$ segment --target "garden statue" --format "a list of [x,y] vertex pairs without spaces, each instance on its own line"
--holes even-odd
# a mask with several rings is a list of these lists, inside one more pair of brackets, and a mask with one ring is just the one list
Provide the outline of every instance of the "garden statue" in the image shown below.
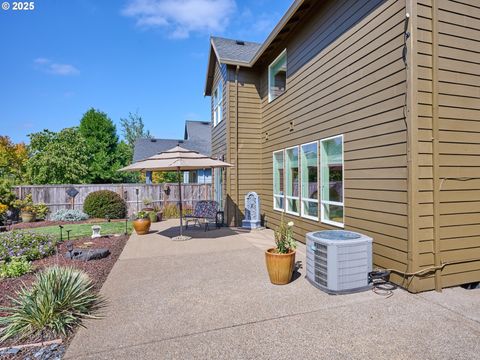
[[245,197],[245,217],[242,223],[242,228],[255,229],[261,227],[260,214],[260,206],[259,197],[256,192],[248,192]]
[[92,228],[92,233],[91,238],[97,238],[101,237],[100,230],[101,230],[101,226],[97,225],[93,225]]

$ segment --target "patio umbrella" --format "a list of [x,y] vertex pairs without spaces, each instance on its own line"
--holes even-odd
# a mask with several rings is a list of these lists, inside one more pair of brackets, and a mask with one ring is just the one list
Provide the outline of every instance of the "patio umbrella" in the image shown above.
[[186,240],[189,238],[182,235],[183,221],[182,192],[180,172],[207,168],[220,168],[231,167],[232,165],[225,162],[213,159],[207,156],[194,151],[183,148],[177,145],[177,146],[171,149],[152,156],[143,160],[138,161],[130,165],[119,170],[120,171],[138,171],[142,172],[149,171],[169,171],[176,170],[178,175],[179,194],[180,222],[180,236],[173,238],[175,240]]

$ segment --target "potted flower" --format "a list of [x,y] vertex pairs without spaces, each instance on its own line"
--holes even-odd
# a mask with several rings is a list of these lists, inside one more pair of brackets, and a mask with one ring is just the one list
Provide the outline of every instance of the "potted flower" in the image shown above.
[[24,199],[18,199],[13,202],[12,206],[20,210],[20,215],[23,222],[27,223],[36,221],[37,217],[41,219],[45,219],[49,211],[48,205],[42,203],[34,204],[32,198],[32,194],[27,194]]
[[283,215],[280,224],[275,232],[275,239],[276,247],[267,250],[265,253],[266,264],[270,280],[273,284],[280,285],[288,284],[291,280],[295,264],[296,242],[293,237],[293,222],[285,223]]
[[150,229],[151,223],[148,212],[144,211],[139,211],[139,212],[135,214],[135,219],[133,222],[133,226],[135,230],[138,235],[143,235],[148,233]]
[[148,198],[143,199],[144,208],[143,206],[142,211],[154,211],[154,210],[153,206],[152,208],[153,200],[149,198]]

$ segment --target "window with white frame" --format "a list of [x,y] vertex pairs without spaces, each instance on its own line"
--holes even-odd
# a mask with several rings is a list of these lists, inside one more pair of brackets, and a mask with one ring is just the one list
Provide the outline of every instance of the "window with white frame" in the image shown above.
[[214,199],[219,205],[219,209],[223,210],[223,169],[221,168],[215,168],[214,171]]
[[344,223],[344,198],[343,194],[344,184],[343,167],[344,169],[343,148],[343,135],[329,138],[320,141],[320,169],[321,191],[321,221],[336,226],[343,227]]
[[222,117],[223,89],[222,81],[220,80],[213,94],[213,123],[215,127],[218,124],[222,121]]
[[282,211],[285,209],[284,204],[284,154],[283,150],[273,153],[273,195],[274,209]]
[[298,215],[299,213],[299,165],[299,150],[298,146],[296,146],[291,148],[287,148],[285,151],[286,162],[285,163],[285,170],[286,174],[285,178],[286,192],[286,212],[291,214]]
[[314,220],[318,220],[318,142],[306,143],[308,144],[301,145],[300,149],[301,157],[300,155],[301,175],[301,216]]
[[268,80],[269,98],[269,102],[272,101],[286,91],[287,69],[287,54],[286,49],[271,63],[268,69]]

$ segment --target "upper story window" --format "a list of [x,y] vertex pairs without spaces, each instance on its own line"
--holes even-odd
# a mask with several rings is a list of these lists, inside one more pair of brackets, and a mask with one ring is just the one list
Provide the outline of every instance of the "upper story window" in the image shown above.
[[287,62],[287,54],[286,49],[271,63],[268,69],[268,74],[269,102],[273,101],[276,98],[285,92],[286,88]]
[[222,121],[222,117],[223,89],[222,81],[220,80],[213,94],[213,125],[215,126],[221,122]]

